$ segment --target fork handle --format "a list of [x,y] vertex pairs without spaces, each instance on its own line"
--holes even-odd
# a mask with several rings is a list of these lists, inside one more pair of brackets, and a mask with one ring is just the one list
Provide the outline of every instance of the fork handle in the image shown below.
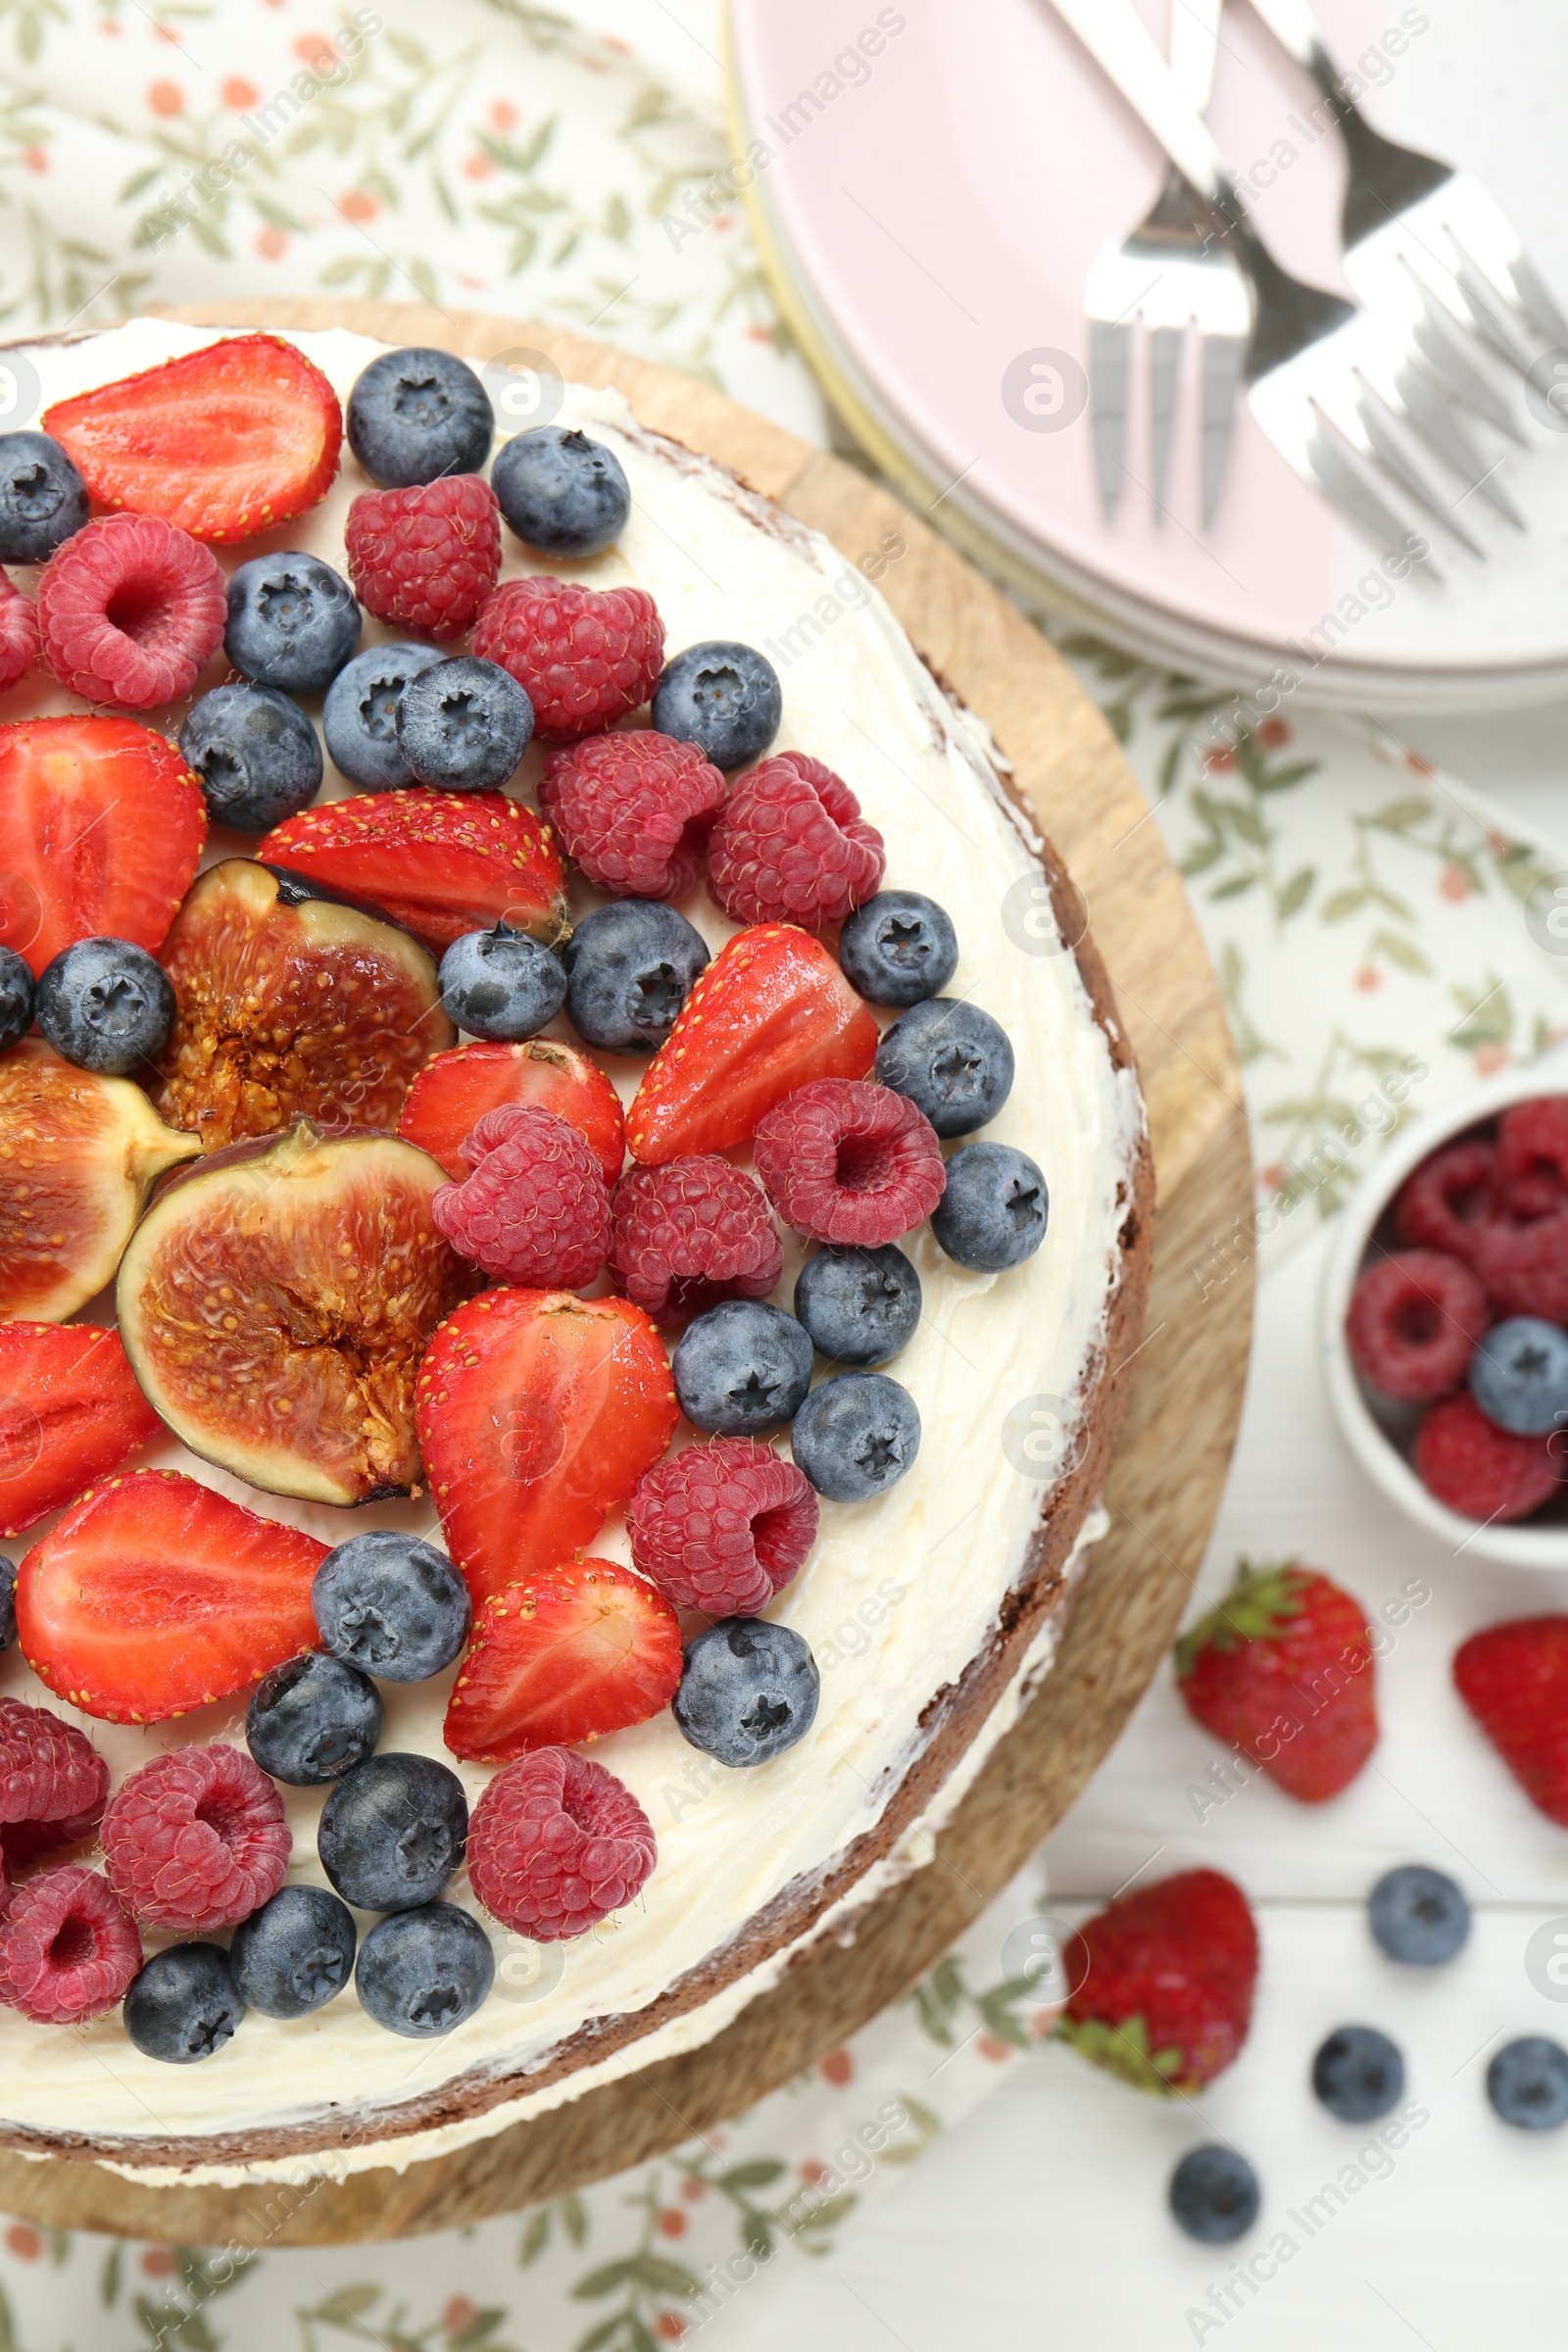
[[1197,109],[1186,98],[1154,41],[1130,0],[1053,0],[1057,11],[1145,123],[1165,153],[1197,190],[1229,217],[1233,214],[1230,185],[1221,155]]

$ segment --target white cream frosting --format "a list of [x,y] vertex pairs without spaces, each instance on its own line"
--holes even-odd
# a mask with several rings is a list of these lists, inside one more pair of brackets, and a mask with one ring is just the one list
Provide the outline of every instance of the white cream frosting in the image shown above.
[[[677,2018],[530,2094],[525,2075],[585,2027],[647,2010],[673,1983],[717,1957],[784,1888],[818,1878],[879,1819],[922,1743],[921,1713],[989,1642],[1038,1523],[1044,1488],[1012,1465],[1001,1440],[1008,1410],[1029,1397],[1073,1399],[1099,1358],[1126,1175],[1144,1127],[1133,1074],[1115,1069],[1071,955],[1048,952],[1037,910],[1028,952],[1004,928],[1003,899],[1033,867],[1023,827],[997,786],[984,734],[938,692],[885,605],[829,544],[637,432],[619,394],[568,387],[563,415],[612,446],[631,479],[632,513],[618,544],[586,564],[549,565],[593,585],[639,584],[657,599],[671,653],[698,639],[736,636],[771,650],[785,690],[779,745],[814,753],[845,778],[888,842],[888,884],[928,890],[953,915],[962,953],[951,991],[988,1008],[1013,1041],[1018,1080],[988,1135],[1027,1150],[1047,1172],[1052,1209],[1046,1245],[1024,1266],[995,1277],[964,1272],[922,1232],[907,1245],[925,1286],[922,1324],[892,1369],[918,1402],[924,1437],[915,1466],[888,1495],[860,1506],[824,1502],[814,1553],[769,1613],[805,1636],[822,1667],[821,1708],[808,1738],[767,1768],[731,1774],[686,1744],[668,1713],[594,1746],[648,1809],[660,1860],[636,1905],[584,1939],[544,1953],[497,1931],[498,1987],[476,2015],[441,2041],[415,2044],[376,2028],[349,1993],[309,2019],[284,2025],[252,2012],[225,2050],[200,2066],[175,2070],[137,2053],[116,2016],[69,2033],[0,2011],[0,2132],[165,2142],[357,2118],[367,2123],[474,2072],[517,2078],[517,2096],[463,2120],[295,2159],[127,2168],[145,2181],[296,2179],[424,2160],[713,2035],[789,1965],[784,1949]],[[924,1817],[810,1932],[842,1933],[870,1895],[930,1856],[933,1824],[945,1818],[1050,1662],[1055,1632],[1049,1624]],[[106,334],[30,348],[49,402],[199,346],[212,332],[145,319]],[[81,1722],[120,1777],[159,1749],[218,1738],[243,1742],[243,1699],[146,1730],[98,1724],[53,1698],[13,1650],[0,1660],[0,1688]],[[385,1505],[353,1514],[257,1494],[170,1442],[148,1456],[331,1542],[378,1523],[435,1532],[426,1504]],[[300,547],[341,566],[344,514],[366,480],[347,450],[330,497],[307,518],[222,558]],[[450,1675],[416,1687],[386,1685],[383,1746],[448,1757],[440,1736]],[[295,338],[344,394],[379,345],[336,330]],[[314,1840],[322,1792],[284,1791],[295,1841],[290,1880],[321,1881]],[[0,718],[78,707],[43,682],[7,697]],[[715,946],[734,929],[700,894],[683,909]],[[504,577],[548,567],[508,536]],[[618,1516],[592,1548],[628,1559]],[[787,1305],[800,1254],[791,1249],[777,1297]],[[490,1775],[457,1765],[472,1802]],[[629,1097],[639,1071],[622,1062],[612,1071]],[[1075,1558],[1102,1529],[1098,1517],[1081,1531]],[[474,1907],[462,1874],[447,1896]],[[368,621],[366,643],[395,634]],[[173,732],[179,711],[149,714]],[[534,753],[518,782],[531,795]]]

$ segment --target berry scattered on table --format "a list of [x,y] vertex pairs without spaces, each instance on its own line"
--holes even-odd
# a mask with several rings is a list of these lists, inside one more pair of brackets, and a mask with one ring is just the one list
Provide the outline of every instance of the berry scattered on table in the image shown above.
[[460,1184],[440,1187],[431,1199],[431,1218],[453,1247],[494,1280],[542,1290],[583,1288],[595,1280],[605,1263],[611,1237],[610,1201],[597,1157],[576,1127],[536,1105],[511,1104],[485,1112],[463,1148],[472,1172]]
[[1408,1177],[1395,1200],[1393,1216],[1400,1240],[1409,1247],[1438,1250],[1472,1261],[1480,1233],[1495,1212],[1494,1154],[1491,1144],[1468,1140],[1431,1153]]
[[235,1930],[229,1955],[234,1986],[245,2005],[272,2018],[289,2020],[305,2016],[325,2005],[347,1986],[353,1972],[358,1934],[351,1913],[338,1896],[315,1885],[284,1886]]
[[685,897],[696,885],[714,821],[725,803],[725,778],[695,747],[647,729],[597,734],[548,753],[538,790],[539,808],[589,883],[619,898],[669,901]]
[[1078,1987],[1066,2003],[1056,2031],[1086,2057],[1138,2087],[1159,2093],[1196,2091],[1234,2062],[1248,2034],[1258,1964],[1257,1931],[1245,1895],[1232,1879],[1202,1868],[1175,1875],[1120,1897],[1071,1935],[1061,1954],[1067,1982]]
[[1384,2034],[1374,2028],[1352,2025],[1335,2030],[1314,2054],[1311,2072],[1312,2088],[1319,2102],[1340,2120],[1354,2123],[1370,2122],[1388,2113],[1402,2096],[1405,2079],[1403,2058],[1397,2046]]
[[66,949],[45,967],[36,984],[33,1015],[46,1042],[73,1065],[106,1077],[122,1075],[157,1056],[167,1041],[175,1011],[174,992],[165,969],[143,949],[122,939],[88,938]]
[[1556,1492],[1561,1468],[1549,1450],[1551,1438],[1525,1438],[1497,1428],[1482,1411],[1466,1390],[1431,1405],[1412,1444],[1411,1465],[1436,1499],[1457,1514],[1486,1523],[1521,1519],[1533,1511]]
[[1462,1380],[1473,1349],[1486,1331],[1490,1319],[1482,1285],[1463,1259],[1424,1248],[1395,1252],[1368,1265],[1356,1281],[1347,1317],[1346,1336],[1352,1361],[1365,1382],[1385,1396],[1411,1401],[1430,1401],[1452,1391]]
[[935,901],[911,890],[883,890],[856,909],[842,925],[838,946],[840,965],[859,995],[880,1005],[905,1008],[939,995],[954,975],[959,954],[952,919]]
[[1494,1183],[1506,1215],[1528,1221],[1568,1211],[1568,1097],[1548,1096],[1509,1106],[1499,1117],[1494,1159]]
[[808,1642],[793,1629],[756,1618],[730,1618],[706,1628],[688,1644],[682,1676],[671,1705],[681,1735],[693,1745],[730,1768],[745,1769],[769,1763],[802,1740],[814,1723],[820,1695],[820,1677]]
[[311,1587],[314,1615],[328,1652],[382,1680],[412,1683],[440,1672],[459,1656],[467,1640],[472,1611],[466,1585],[450,1559],[432,1545],[398,1531],[382,1529],[352,1536],[325,1555]]
[[1532,1802],[1549,1818],[1568,1828],[1568,1615],[1556,1614],[1505,1621],[1480,1630],[1461,1644],[1453,1659],[1453,1679],[1460,1697]]
[[218,1928],[241,1921],[277,1890],[284,1877],[292,1842],[281,1798],[268,1776],[241,1750],[221,1743],[172,1750],[155,1756],[122,1781],[104,1813],[101,1835],[108,1880],[127,1912],[142,1925],[178,1932]]
[[37,614],[43,660],[58,682],[88,702],[127,710],[148,710],[186,695],[221,643],[227,615],[223,576],[211,550],[174,525],[151,514],[107,514],[88,523],[51,557],[38,582]]
[[353,502],[345,526],[346,561],[355,591],[368,612],[392,627],[417,631],[442,643],[462,636],[471,625],[483,602],[497,584],[501,561],[500,517],[494,493],[484,480],[470,472],[443,476],[426,484],[363,493]]
[[575,428],[547,425],[514,436],[498,452],[491,469],[492,485],[508,524],[522,542],[549,554],[575,559],[587,558],[613,543],[625,525],[631,504],[629,484],[618,461],[607,447]]
[[463,360],[437,348],[410,347],[380,354],[364,368],[351,390],[345,415],[350,447],[365,471],[378,484],[397,488],[433,482],[439,477],[479,471],[489,455],[494,429],[493,412],[482,380]]
[[[541,740],[570,742],[611,726],[648,701],[658,680],[663,646],[663,626],[653,599],[644,591],[630,587],[599,591],[545,575],[502,583],[482,605],[470,639],[473,653],[504,667],[527,693]],[[662,733],[684,735],[684,728],[660,727]]]
[[583,1934],[633,1900],[655,1867],[658,1840],[642,1805],[610,1771],[563,1746],[549,1746],[511,1762],[495,1775],[475,1807],[469,1845],[469,1876],[477,1898],[499,1923],[538,1942],[560,1941]]
[[0,563],[11,564],[41,564],[87,522],[90,503],[79,473],[62,445],[50,435],[32,429],[0,434]]
[[566,1011],[579,1035],[589,1044],[620,1054],[651,1054],[665,1042],[698,976],[710,962],[710,951],[700,932],[673,908],[655,901],[625,900],[596,909],[577,925],[562,954],[567,974]]
[[179,752],[199,778],[211,820],[246,834],[262,834],[312,806],[324,773],[320,744],[310,718],[288,695],[270,685],[228,683],[216,688],[198,700],[179,727]]
[[0,1325],[0,1447],[8,1472],[0,1487],[0,1535],[17,1535],[114,1471],[163,1427],[134,1379],[118,1331],[90,1324],[67,1325],[17,1320]]
[[354,1979],[362,2007],[380,2027],[411,2038],[433,2038],[453,2031],[481,2007],[494,1982],[494,1953],[487,1934],[469,1913],[451,1903],[434,1901],[376,1922],[361,1945]]
[[196,1941],[168,1947],[148,1960],[125,1993],[123,2021],[128,2037],[146,2056],[172,2064],[191,2064],[212,2057],[229,2041],[246,2015],[246,2005],[235,1985],[228,1953],[215,1943]]
[[468,1173],[460,1148],[485,1111],[513,1102],[529,1102],[552,1111],[577,1128],[593,1148],[608,1187],[615,1184],[624,1160],[623,1116],[618,1097],[605,1074],[581,1052],[557,1040],[535,1039],[519,1044],[469,1043],[433,1057],[416,1077],[400,1112],[398,1133],[435,1157],[456,1182]]
[[633,1166],[620,1178],[611,1199],[612,1234],[608,1261],[615,1285],[664,1328],[678,1327],[726,1298],[760,1298],[773,1289],[783,1268],[783,1246],[761,1193],[751,1177],[720,1156],[685,1156],[653,1169]]
[[803,1471],[758,1441],[731,1437],[688,1447],[645,1475],[627,1508],[627,1525],[634,1563],[682,1606],[713,1616],[757,1616],[801,1569],[815,1540],[818,1506]]
[[445,658],[436,647],[401,641],[368,648],[343,665],[328,687],[322,709],[322,726],[328,758],[349,781],[374,793],[413,785],[415,778],[396,735],[397,703],[408,680]]
[[948,1160],[944,1195],[931,1216],[931,1230],[941,1249],[958,1264],[979,1271],[1002,1271],[1022,1262],[1039,1249],[1047,1234],[1050,1197],[1043,1172],[1030,1156],[1015,1148],[982,1141],[962,1148]]
[[294,693],[313,692],[326,687],[356,652],[363,616],[347,581],[326,564],[305,553],[290,552],[248,560],[229,576],[226,595],[227,618],[223,644],[231,663],[253,682]]
[[1568,1332],[1536,1316],[1517,1316],[1497,1324],[1479,1341],[1469,1361],[1470,1394],[1487,1417],[1501,1428],[1523,1436],[1541,1436],[1568,1422]]
[[1470,1932],[1470,1907],[1461,1889],[1447,1875],[1424,1865],[1401,1865],[1380,1877],[1368,1899],[1368,1920],[1373,1937],[1388,1957],[1404,1965],[1426,1967],[1442,1965],[1453,1957],[1464,1944]]
[[900,1093],[860,1080],[823,1077],[794,1090],[765,1113],[757,1126],[754,1141],[756,1170],[782,1217],[796,1231],[815,1241],[879,1248],[909,1232],[934,1210],[944,1194],[946,1171],[938,1140],[923,1112]]
[[1294,1562],[1257,1566],[1244,1560],[1228,1595],[1177,1642],[1175,1655],[1178,1688],[1191,1715],[1217,1738],[1248,1756],[1298,1802],[1320,1803],[1338,1793],[1359,1774],[1378,1739],[1372,1640],[1361,1603],[1322,1573]]
[[940,1138],[968,1135],[992,1120],[1005,1103],[1013,1083],[1015,1063],[1012,1046],[999,1023],[980,1007],[961,1000],[932,997],[906,1010],[881,1039],[874,1061],[878,1081],[907,1098],[921,1109]]
[[1246,2234],[1254,2225],[1260,2208],[1261,2188],[1255,2170],[1238,2151],[1218,2143],[1191,2150],[1177,2165],[1169,2181],[1168,2200],[1173,2218],[1186,2235],[1203,2244],[1229,2244]]
[[1531,2131],[1555,2130],[1568,2121],[1568,2050],[1546,2036],[1533,2035],[1512,2040],[1494,2053],[1487,2069],[1486,2085],[1488,2099],[1498,2119],[1511,2127]]
[[819,1352],[833,1361],[855,1367],[887,1363],[907,1345],[919,1324],[922,1306],[921,1278],[906,1253],[890,1244],[873,1249],[827,1245],[807,1260],[796,1282],[792,1308]]
[[296,1787],[327,1786],[373,1752],[382,1729],[383,1705],[372,1682],[361,1669],[336,1657],[312,1650],[269,1670],[248,1700],[245,1735],[253,1758],[271,1778]]
[[737,778],[710,838],[709,893],[725,913],[740,922],[790,921],[811,930],[841,921],[877,893],[886,863],[883,837],[861,814],[856,794],[827,765],[803,752],[785,750]]
[[680,1633],[671,1600],[631,1570],[608,1560],[579,1556],[495,1591],[476,1613],[472,1640],[452,1692],[443,1733],[449,1750],[466,1759],[503,1762],[531,1749],[572,1744],[643,1722],[668,1705],[681,1672]]
[[463,1861],[469,1812],[459,1777],[437,1760],[416,1753],[387,1752],[357,1765],[333,1786],[322,1810],[318,1832],[318,1854],[328,1879],[347,1903],[368,1911],[405,1911],[432,1902]]
[[534,712],[528,697],[505,669],[488,661],[459,655],[412,676],[399,699],[396,723],[400,748],[416,778],[424,785],[456,792],[488,792],[510,781],[533,734]]
[[791,1446],[797,1464],[819,1494],[836,1502],[860,1502],[885,1494],[906,1474],[918,1453],[921,1436],[920,1417],[912,1396],[900,1383],[877,1371],[849,1371],[832,1376],[809,1392],[791,1425]]
[[711,1307],[689,1323],[676,1344],[670,1363],[681,1410],[700,1432],[723,1436],[761,1435],[781,1428],[793,1419],[808,1390],[814,1353],[806,1330],[782,1309],[760,1300],[732,1299]]
[[561,959],[529,936],[499,923],[491,929],[466,933],[446,949],[439,965],[442,1002],[459,1028],[484,1041],[510,1043],[530,1039],[554,1017],[565,1000],[566,976]]
[[103,1876],[81,1865],[65,1865],[37,1874],[15,1891],[0,1923],[0,2001],[40,2024],[79,2024],[104,2013],[122,2000],[142,1966],[140,1937]]
[[741,642],[720,640],[698,643],[674,656],[657,678],[651,716],[656,729],[696,744],[718,768],[731,771],[761,758],[776,737],[782,714],[782,693],[776,670],[760,651]]
[[33,601],[23,593],[0,571],[0,688],[8,687],[23,677],[40,656],[41,644],[37,613]]
[[34,985],[33,975],[24,957],[11,948],[0,946],[0,1052],[7,1051],[23,1037],[32,1025]]

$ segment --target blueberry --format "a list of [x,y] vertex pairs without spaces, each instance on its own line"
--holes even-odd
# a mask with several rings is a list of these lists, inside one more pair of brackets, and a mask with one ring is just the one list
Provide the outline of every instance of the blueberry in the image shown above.
[[958,950],[952,919],[935,901],[907,889],[882,891],[852,913],[842,926],[839,941],[839,964],[855,989],[871,1003],[891,1007],[907,1007],[934,997],[948,983],[956,968]]
[[235,1986],[245,2003],[275,2019],[296,2019],[323,2006],[345,1987],[353,1971],[358,1933],[350,1911],[337,1896],[314,1885],[285,1886],[234,1931],[229,1959]]
[[793,1308],[819,1352],[838,1363],[859,1366],[890,1361],[909,1341],[919,1323],[923,1294],[917,1270],[906,1254],[892,1244],[873,1249],[851,1246],[824,1246],[804,1266],[795,1286]]
[[1491,2059],[1486,2078],[1487,2097],[1500,2120],[1516,2128],[1532,2131],[1553,2130],[1568,2120],[1568,2054],[1558,2042],[1534,2034],[1507,2043]]
[[314,556],[292,551],[252,559],[238,566],[228,580],[225,651],[234,666],[257,683],[300,694],[324,688],[355,653],[364,616],[352,590],[339,573]]
[[356,459],[374,482],[391,488],[428,483],[446,474],[478,472],[487,459],[493,435],[493,412],[480,377],[462,361],[439,349],[416,347],[382,353],[364,369],[352,388],[346,411],[347,437]]
[[507,440],[491,466],[491,484],[507,522],[523,543],[560,557],[582,558],[597,553],[616,540],[630,513],[630,491],[624,471],[611,451],[578,430],[549,424]]
[[1393,1868],[1380,1879],[1369,1897],[1369,1924],[1375,1940],[1389,1957],[1408,1966],[1437,1967],[1452,1958],[1466,1941],[1470,1927],[1469,1903],[1458,1886],[1447,1876],[1427,1866],[1409,1865]]
[[1517,1435],[1542,1435],[1568,1420],[1568,1334],[1556,1325],[1534,1316],[1514,1316],[1495,1324],[1480,1341],[1470,1357],[1468,1379],[1473,1400],[1493,1423]]
[[525,934],[498,923],[493,929],[463,934],[446,949],[439,965],[440,992],[446,1010],[464,1031],[489,1042],[514,1042],[533,1038],[561,1008],[566,994],[566,973],[559,957]]
[[660,902],[627,900],[601,906],[579,923],[562,954],[567,974],[566,1006],[572,1023],[585,1042],[618,1054],[652,1054],[666,1039],[694,982],[710,960],[710,951],[700,932],[673,908]]
[[745,1768],[769,1762],[803,1738],[816,1717],[820,1677],[808,1642],[792,1629],[756,1618],[728,1618],[705,1628],[686,1648],[682,1678],[671,1705],[675,1722],[688,1741],[730,1767]]
[[469,655],[441,661],[408,680],[398,701],[396,724],[399,746],[414,776],[421,783],[456,791],[496,790],[512,777],[533,734],[533,705],[523,688],[502,667]]
[[34,982],[30,968],[23,956],[10,948],[0,948],[0,1052],[8,1049],[26,1033],[33,1020]]
[[328,757],[346,779],[372,791],[405,788],[416,780],[398,740],[396,718],[398,701],[408,680],[448,658],[435,647],[401,641],[368,648],[340,669],[327,690],[321,713]]
[[24,430],[0,435],[0,563],[11,564],[40,564],[86,523],[89,511],[88,496],[80,474],[62,445],[43,432]]
[[779,678],[768,661],[754,648],[735,641],[710,641],[687,648],[664,666],[653,698],[652,722],[655,730],[696,744],[716,767],[733,770],[761,756],[776,736],[783,711]]
[[831,1377],[812,1390],[796,1413],[790,1434],[795,1462],[817,1492],[833,1501],[863,1501],[885,1493],[908,1471],[919,1449],[921,1431],[919,1413],[912,1397],[901,1384],[876,1371],[851,1371]]
[[157,1054],[165,1044],[175,1010],[173,990],[166,972],[146,951],[124,940],[91,937],[74,944],[56,956],[37,979],[34,1015],[45,1041],[64,1058],[98,1075],[122,1075]]
[[1311,2079],[1315,2096],[1337,2119],[1359,2124],[1385,2115],[1401,2097],[1404,2086],[1404,2063],[1398,2047],[1383,2033],[1363,2026],[1348,2026],[1337,2030],[1321,2044],[1313,2060]]
[[1033,1158],[1013,1148],[984,1141],[964,1147],[948,1160],[945,1193],[931,1218],[931,1231],[943,1250],[957,1263],[973,1270],[999,1271],[1020,1263],[1038,1250],[1046,1236],[1050,1198],[1043,1173]]
[[187,763],[199,776],[211,820],[242,833],[261,834],[312,805],[322,780],[323,762],[319,742],[310,718],[287,695],[270,685],[228,683],[210,691],[195,704],[180,728],[179,748]]
[[884,1034],[876,1052],[875,1072],[879,1081],[912,1101],[944,1139],[970,1134],[992,1119],[1006,1102],[1014,1080],[1014,1054],[1006,1034],[990,1014],[965,1001],[933,997],[911,1007]]
[[270,1775],[293,1787],[329,1785],[372,1753],[381,1733],[384,1707],[372,1682],[359,1668],[314,1650],[279,1664],[265,1675],[249,1699],[245,1733],[253,1759]]
[[355,1973],[361,2005],[379,2026],[412,2038],[435,2037],[450,2032],[480,2008],[490,1990],[495,1971],[494,1954],[487,1933],[469,1913],[449,1903],[432,1902],[379,1921],[364,1939]]
[[804,1327],[780,1308],[756,1300],[725,1300],[696,1317],[681,1336],[673,1350],[672,1367],[676,1394],[682,1410],[697,1429],[709,1434],[760,1435],[789,1423],[808,1392],[812,1363],[812,1345]]
[[347,1901],[363,1909],[399,1912],[431,1902],[463,1860],[469,1813],[460,1780],[446,1766],[418,1754],[395,1752],[373,1757],[355,1767],[333,1788],[322,1810],[318,1835],[318,1853],[328,1878]]
[[8,1648],[16,1642],[17,1630],[15,1599],[17,1577],[17,1564],[9,1555],[0,1554],[0,1652]]
[[1227,2244],[1245,2234],[1255,2223],[1260,2203],[1260,2186],[1253,2167],[1236,2151],[1221,2145],[1208,2145],[1190,2151],[1174,2169],[1168,2192],[1170,2211],[1185,2234],[1204,2244]]
[[212,1942],[197,1941],[168,1947],[148,1959],[125,1993],[122,2016],[127,2036],[145,2055],[173,2064],[192,2064],[212,2056],[232,2037],[246,2012],[246,2004],[235,1984],[227,1952]]
[[425,1679],[450,1665],[465,1647],[472,1618],[467,1586],[447,1555],[425,1543],[391,1530],[373,1530],[350,1538],[328,1553],[317,1571],[311,1594],[315,1619],[328,1651],[386,1681],[409,1682]]

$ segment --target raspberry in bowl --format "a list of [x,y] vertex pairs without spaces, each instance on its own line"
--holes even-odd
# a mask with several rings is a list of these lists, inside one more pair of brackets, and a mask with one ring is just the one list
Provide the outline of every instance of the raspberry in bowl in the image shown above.
[[1402,1511],[1455,1552],[1523,1567],[1568,1569],[1568,1061],[1556,1056],[1490,1081],[1397,1136],[1346,1208],[1324,1281],[1321,1333],[1328,1392],[1340,1428],[1362,1467]]

